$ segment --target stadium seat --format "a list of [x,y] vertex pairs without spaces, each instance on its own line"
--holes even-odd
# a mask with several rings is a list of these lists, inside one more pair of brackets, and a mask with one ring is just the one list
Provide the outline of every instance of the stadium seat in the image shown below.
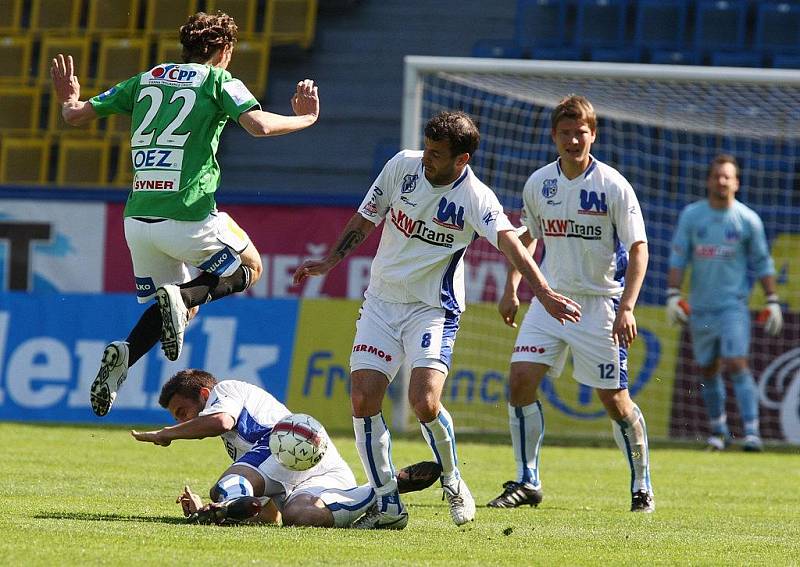
[[69,126],[63,119],[61,110],[61,106],[51,89],[47,89],[42,98],[42,105],[47,104],[47,131],[52,134],[83,137],[94,134],[97,131],[98,123],[95,119],[81,126]]
[[240,39],[236,46],[228,69],[233,76],[242,80],[245,84],[257,98],[264,97],[266,90],[270,50],[269,35],[253,42]]
[[696,7],[695,32],[694,39],[696,49],[702,51],[725,49],[736,50],[744,50],[747,6],[745,0],[701,0]]
[[75,33],[78,28],[82,0],[31,0],[29,28],[35,32],[52,32]]
[[0,184],[17,184],[28,185],[42,184],[47,183],[50,160],[50,150],[51,142],[48,137],[40,138],[7,136],[0,139]]
[[604,48],[594,48],[589,51],[590,61],[613,62],[637,63],[642,60],[641,55],[641,50],[635,47],[621,48]]
[[787,51],[797,53],[800,48],[800,4],[785,2],[765,2],[758,5],[754,37],[754,46],[757,50],[766,51]]
[[128,137],[120,137],[116,154],[115,169],[113,173],[112,181],[113,185],[121,187],[126,187],[130,188],[132,184],[132,165],[130,141]]
[[52,61],[59,53],[65,56],[72,55],[74,63],[75,73],[84,88],[89,86],[92,81],[88,74],[91,49],[90,37],[84,36],[64,37],[48,36],[43,39],[40,45],[37,83],[50,86],[50,69]]
[[688,65],[693,65],[699,62],[697,53],[693,51],[679,50],[656,50],[651,53],[649,62],[652,64]]
[[59,142],[56,181],[57,185],[74,186],[88,185],[93,186],[105,186],[108,182],[107,178],[108,172],[110,145],[106,140],[94,139],[85,140],[69,138],[62,138]]
[[567,41],[567,2],[559,0],[518,0],[516,11],[516,41],[523,48],[527,49],[535,47],[557,47],[565,45]]
[[600,47],[625,48],[627,0],[578,0],[574,43],[579,46],[595,48]]
[[687,0],[640,0],[636,6],[636,18],[634,40],[634,44],[640,47],[651,49],[666,49],[679,50],[684,46],[687,14]]
[[147,69],[148,62],[149,44],[145,39],[131,39],[105,38],[100,41],[97,76],[96,78],[98,89],[108,88],[119,82]]
[[198,4],[197,0],[147,0],[147,9],[145,19],[145,33],[155,35],[169,35],[170,37],[177,38],[179,28],[185,23],[189,16],[197,12]]
[[534,47],[530,55],[532,59],[545,60],[560,60],[577,61],[582,59],[583,53],[582,49],[574,47]]
[[257,8],[258,8],[256,0],[207,0],[206,5],[206,12],[210,13],[214,13],[218,10],[223,12],[233,17],[236,23],[240,34],[252,36],[254,33],[264,31],[256,29]]
[[138,21],[139,0],[89,0],[88,8],[87,27],[87,32],[99,35],[112,34],[130,36],[136,32]]
[[35,87],[24,87],[0,86],[0,100],[2,104],[0,108],[0,134],[13,133],[21,134],[26,133],[32,134],[37,133],[39,129],[41,106],[41,94],[39,89]]
[[19,33],[21,30],[21,21],[23,9],[23,4],[22,0],[5,0],[0,3],[0,33],[7,34]]
[[480,39],[474,43],[471,52],[472,57],[489,58],[513,58],[517,59],[523,57],[523,49],[512,39],[501,40],[491,39]]
[[710,61],[711,65],[716,66],[745,67],[762,67],[763,59],[761,53],[750,51],[743,51],[741,52],[716,52],[711,54]]
[[800,69],[800,54],[776,54],[772,60],[772,66],[776,68],[791,69]]
[[272,44],[296,44],[307,50],[313,42],[316,26],[317,8],[318,4],[317,0],[269,0],[265,17],[264,30]]
[[182,54],[182,44],[175,39],[163,38],[157,42],[156,59],[156,64],[165,63],[180,63],[183,61]]
[[18,85],[27,83],[30,75],[31,58],[32,50],[32,40],[27,36],[22,36],[8,35],[10,36],[0,37],[0,60],[3,64],[0,68],[0,84],[11,84]]

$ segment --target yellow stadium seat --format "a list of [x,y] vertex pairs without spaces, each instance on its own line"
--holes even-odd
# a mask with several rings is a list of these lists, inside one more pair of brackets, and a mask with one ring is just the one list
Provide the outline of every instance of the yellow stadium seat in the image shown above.
[[147,11],[145,21],[145,32],[149,34],[168,35],[177,39],[179,38],[179,28],[185,23],[189,16],[197,12],[197,8],[198,4],[197,0],[147,0]]
[[80,17],[80,11],[83,0],[32,0],[31,4],[30,21],[30,30],[36,31],[73,33],[77,31]]
[[105,89],[148,69],[149,44],[146,39],[105,38],[100,41],[100,47],[98,61],[97,84],[99,89]]
[[93,135],[97,130],[98,122],[94,120],[79,126],[73,126],[66,124],[62,117],[61,106],[51,89],[44,98],[47,105],[47,129],[49,133],[54,134],[70,136],[85,137],[88,135]]
[[243,81],[246,85],[257,98],[263,97],[266,91],[269,62],[270,46],[268,36],[256,41],[240,40],[235,47],[228,69],[233,76]]
[[130,36],[135,34],[138,22],[139,0],[89,0],[88,8],[87,31],[99,35],[113,34]]
[[179,63],[183,62],[182,55],[182,45],[178,40],[164,38],[158,41],[157,46],[156,63]]
[[21,21],[23,4],[22,0],[2,0],[0,3],[0,34],[18,33],[21,31]]
[[37,133],[39,129],[41,106],[41,94],[39,89],[35,87],[22,87],[0,86],[0,126],[0,134],[26,133],[31,134]]
[[89,185],[94,186],[108,186],[107,180],[110,150],[110,145],[106,140],[98,139],[87,139],[61,138],[59,145],[56,181],[58,185],[71,186]]
[[257,4],[256,0],[207,0],[206,5],[206,12],[213,13],[220,11],[227,14],[233,18],[237,25],[240,34],[251,35],[256,32],[256,24]]
[[0,184],[42,184],[47,183],[50,160],[50,148],[51,142],[48,137],[40,138],[25,137],[21,138],[7,136],[0,139]]
[[63,54],[65,58],[69,55],[73,56],[74,71],[80,82],[82,87],[90,87],[93,81],[88,75],[89,64],[91,49],[91,43],[89,37],[47,37],[43,38],[40,46],[37,82],[43,85],[51,85],[50,70],[52,60],[59,54]]
[[264,28],[266,34],[270,36],[271,44],[296,44],[304,48],[308,49],[313,42],[316,25],[318,0],[267,0],[267,7]]
[[9,83],[17,85],[22,85],[27,84],[31,73],[31,62],[32,42],[30,38],[26,36],[12,36],[0,37],[0,61],[2,61],[2,66],[0,66],[0,84],[5,83]]
[[116,170],[113,177],[113,185],[117,186],[130,188],[132,184],[132,168],[130,139],[122,136],[119,140],[116,164]]

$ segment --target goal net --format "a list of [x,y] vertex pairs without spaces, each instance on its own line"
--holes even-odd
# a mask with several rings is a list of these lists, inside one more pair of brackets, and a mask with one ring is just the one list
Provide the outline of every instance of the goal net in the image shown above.
[[[739,199],[762,215],[776,264],[786,326],[780,338],[767,337],[755,316],[765,302],[759,284],[751,297],[752,324],[751,363],[759,387],[762,433],[766,439],[800,443],[800,194],[800,143],[800,77],[789,71],[567,62],[548,62],[422,57],[407,57],[403,117],[403,148],[421,148],[424,122],[439,110],[460,109],[473,116],[483,137],[472,164],[477,175],[494,189],[512,219],[517,221],[524,181],[534,171],[557,157],[550,136],[550,112],[562,97],[573,92],[588,97],[598,113],[598,135],[592,151],[596,157],[621,171],[637,192],[645,216],[650,252],[649,268],[636,312],[640,335],[630,353],[631,393],[645,411],[651,437],[702,439],[709,433],[699,389],[702,380],[691,356],[690,338],[680,329],[667,327],[664,312],[669,246],[680,209],[706,196],[705,178],[709,163],[718,153],[733,153],[741,167]],[[495,307],[505,279],[505,260],[486,241],[478,241],[468,254],[468,301],[443,398],[461,428],[505,431],[508,364],[516,332],[502,324]],[[548,376],[541,390],[548,430],[562,436],[609,435],[609,422],[593,391],[574,382],[569,364],[561,377]],[[734,435],[741,435],[741,424],[728,379],[728,420]]]

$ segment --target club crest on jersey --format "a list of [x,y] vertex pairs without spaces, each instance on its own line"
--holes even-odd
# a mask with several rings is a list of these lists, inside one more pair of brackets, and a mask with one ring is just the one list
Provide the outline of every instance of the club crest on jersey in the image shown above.
[[601,193],[599,195],[594,191],[588,191],[584,189],[580,191],[580,208],[577,214],[600,215],[607,215],[608,209],[606,201],[606,193]]
[[446,198],[442,197],[439,203],[436,215],[432,220],[435,223],[441,226],[455,230],[464,230],[464,208],[453,203],[448,202]]
[[418,178],[418,174],[406,174],[403,178],[401,189],[401,193],[405,194],[413,192],[415,189]]
[[557,178],[551,179],[544,179],[542,187],[542,193],[543,197],[550,199],[556,195],[558,190],[557,183]]
[[740,240],[740,233],[736,228],[730,227],[725,229],[725,237],[726,241],[731,242],[735,242]]

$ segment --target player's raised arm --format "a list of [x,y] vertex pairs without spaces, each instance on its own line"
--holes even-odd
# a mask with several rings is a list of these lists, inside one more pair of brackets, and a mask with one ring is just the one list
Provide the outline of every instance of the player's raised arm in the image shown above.
[[92,105],[88,102],[80,100],[80,84],[74,73],[74,63],[71,54],[65,58],[63,54],[59,54],[51,62],[50,72],[57,100],[61,106],[62,116],[67,123],[73,126],[80,126],[98,117]]
[[154,431],[144,432],[131,431],[132,437],[138,441],[152,443],[163,446],[168,446],[173,440],[182,439],[199,439],[218,436],[236,427],[236,419],[231,415],[225,412],[219,412],[213,414],[200,416],[181,423]]
[[563,324],[568,321],[577,323],[581,318],[580,305],[572,300],[553,291],[550,287],[528,251],[512,229],[498,232],[498,247],[530,285],[535,296],[542,304],[549,314]]
[[276,136],[295,132],[313,125],[318,120],[320,109],[320,103],[318,93],[318,88],[311,79],[306,79],[297,83],[296,90],[290,102],[295,116],[289,116],[267,112],[257,109],[251,110],[244,113],[239,117],[239,123],[247,132],[254,136]]
[[348,222],[339,237],[335,245],[325,258],[321,260],[306,260],[296,270],[293,277],[293,282],[296,286],[310,276],[324,275],[328,272],[366,239],[375,227],[374,223],[364,217],[359,213],[355,213]]

